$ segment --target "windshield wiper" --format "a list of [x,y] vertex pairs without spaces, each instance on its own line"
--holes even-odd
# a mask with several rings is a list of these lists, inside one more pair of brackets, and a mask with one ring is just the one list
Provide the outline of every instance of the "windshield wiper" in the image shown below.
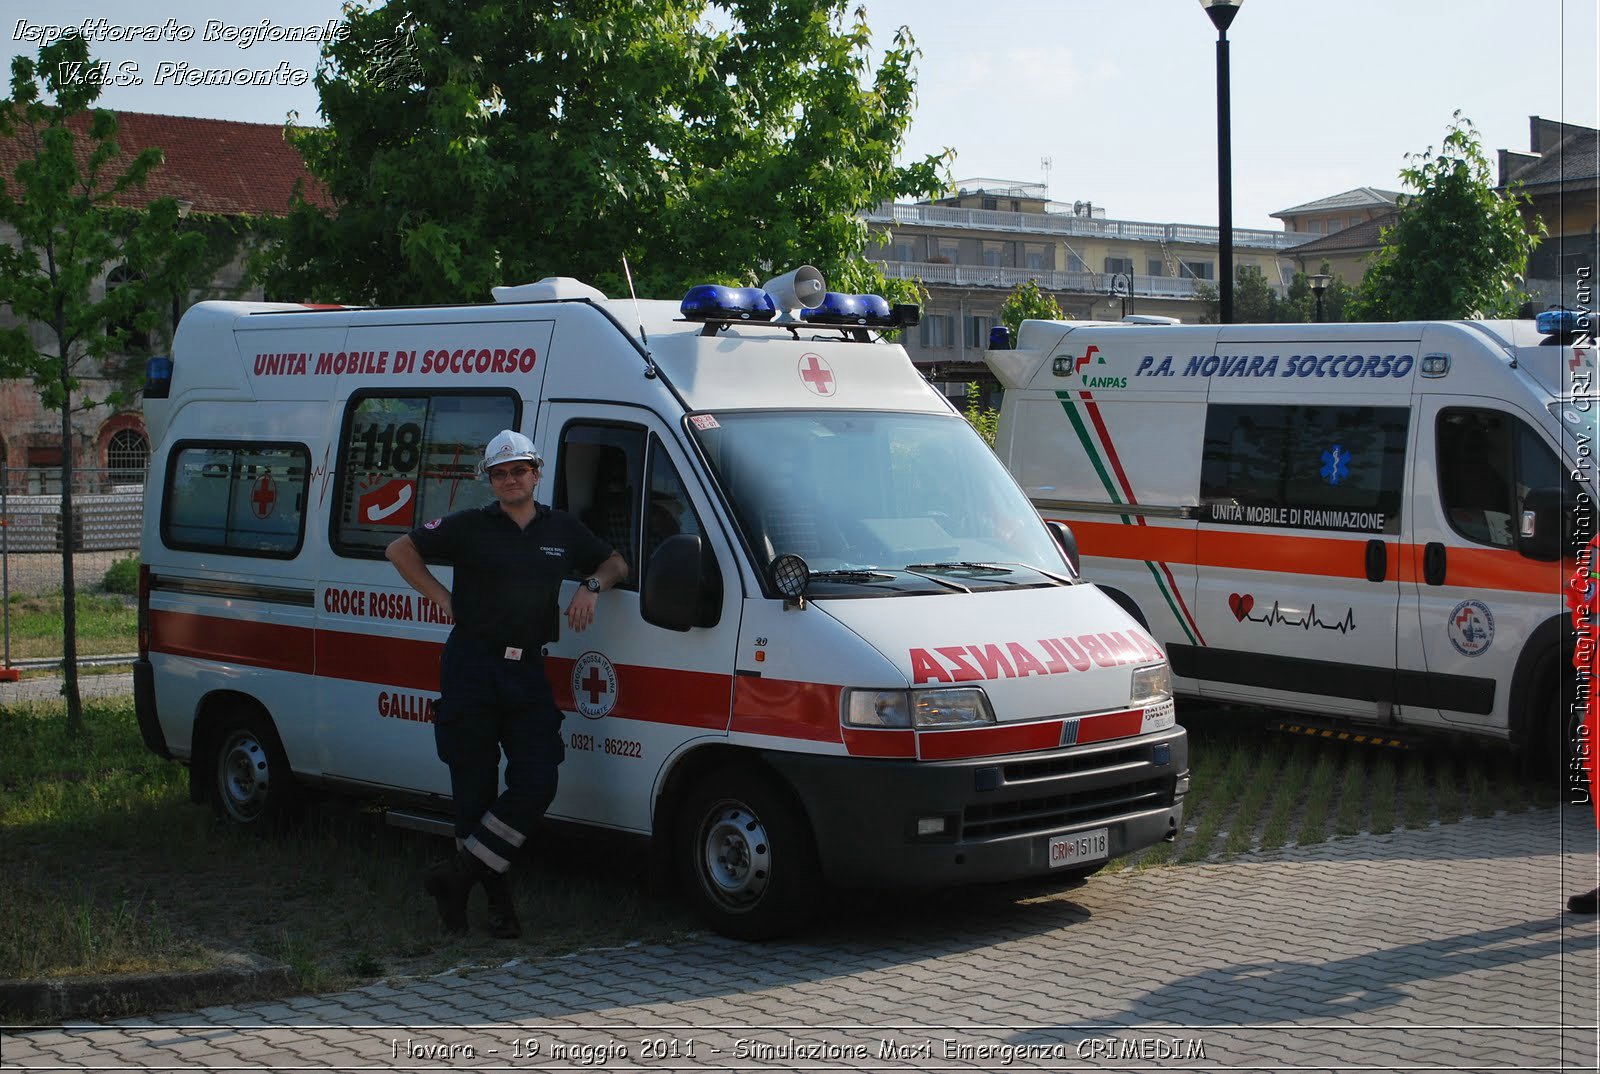
[[1013,573],[1013,568],[996,564],[980,562],[964,561],[951,561],[931,563],[907,565],[905,569],[909,571],[959,570],[976,573]]
[[821,579],[835,581],[858,582],[864,583],[868,582],[893,580],[895,575],[887,572],[869,569],[837,569],[825,571],[813,572],[808,576],[813,580]]

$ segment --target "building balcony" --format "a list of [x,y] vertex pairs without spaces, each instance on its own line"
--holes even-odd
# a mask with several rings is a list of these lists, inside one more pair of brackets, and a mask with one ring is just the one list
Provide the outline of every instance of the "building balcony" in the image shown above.
[[[919,204],[884,204],[863,214],[868,224],[909,225],[956,228],[971,231],[1010,232],[1217,247],[1221,230],[1215,227],[1116,220],[1052,213],[1031,213],[959,208]],[[1306,242],[1310,236],[1300,233],[1234,228],[1234,248],[1281,251]]]
[[[875,261],[887,278],[920,279],[924,284],[960,287],[978,287],[1010,290],[1020,284],[1036,279],[1041,288],[1048,291],[1069,292],[1106,296],[1110,294],[1112,275],[1104,273],[1062,271],[920,262]],[[1183,277],[1133,275],[1133,297],[1193,299],[1196,283],[1206,282],[1215,287],[1215,282]]]

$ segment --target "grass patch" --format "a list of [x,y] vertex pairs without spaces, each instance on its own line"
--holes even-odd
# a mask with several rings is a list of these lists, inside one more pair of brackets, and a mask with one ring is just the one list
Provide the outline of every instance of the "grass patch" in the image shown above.
[[86,736],[66,737],[61,703],[12,706],[0,714],[0,904],[7,908],[0,930],[0,978],[197,968],[215,951],[244,951],[291,965],[297,990],[331,990],[388,974],[435,972],[459,963],[547,955],[632,941],[667,942],[697,927],[682,908],[649,892],[642,853],[608,847],[604,836],[543,835],[519,870],[518,901],[527,936],[516,942],[494,941],[482,932],[482,892],[474,893],[475,932],[459,939],[441,932],[432,900],[421,893],[417,877],[428,862],[450,851],[447,840],[390,827],[369,807],[335,800],[318,803],[299,830],[273,839],[235,831],[189,800],[187,770],[145,751],[136,729],[131,698],[85,700]]
[[[135,602],[123,596],[80,591],[75,599],[77,647],[80,657],[133,652],[137,646],[137,613]],[[11,654],[14,660],[62,656],[64,601],[61,593],[44,596],[13,596],[9,603]]]

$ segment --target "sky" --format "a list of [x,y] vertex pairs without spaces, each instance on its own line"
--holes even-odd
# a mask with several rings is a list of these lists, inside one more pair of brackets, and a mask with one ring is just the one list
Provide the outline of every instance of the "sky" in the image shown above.
[[[1457,109],[1477,126],[1491,166],[1499,149],[1528,150],[1530,115],[1600,127],[1600,5],[1593,0],[1436,0],[1245,0],[1230,32],[1233,215],[1236,228],[1283,229],[1270,213],[1364,185],[1398,191],[1407,156],[1439,145]],[[903,24],[923,53],[917,64],[919,102],[905,147],[907,160],[953,148],[952,179],[987,178],[1046,184],[1054,200],[1091,202],[1115,219],[1208,225],[1217,223],[1216,32],[1197,0],[851,0],[865,5],[880,54]],[[12,54],[36,52],[41,28],[104,19],[112,31],[132,25],[191,30],[191,39],[137,44],[96,40],[91,55],[119,72],[136,63],[140,85],[107,86],[100,104],[116,109],[276,123],[297,112],[302,122],[317,120],[316,44],[258,41],[240,48],[241,31],[317,25],[339,17],[339,0],[280,0],[223,6],[194,0],[148,0],[137,5],[83,0],[10,0],[1,16]],[[181,67],[281,70],[283,85],[205,88],[181,84]],[[205,40],[218,23],[234,40]]]

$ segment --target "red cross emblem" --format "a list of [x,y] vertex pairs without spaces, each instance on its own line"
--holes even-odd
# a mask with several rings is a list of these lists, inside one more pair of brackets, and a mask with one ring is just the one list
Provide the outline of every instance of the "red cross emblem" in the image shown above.
[[275,484],[269,475],[264,474],[253,487],[250,497],[253,512],[257,518],[265,519],[273,512],[277,496]]
[[1587,353],[1586,348],[1573,348],[1573,353],[1569,363],[1569,369],[1575,371],[1582,364],[1584,357]]
[[831,396],[834,392],[835,377],[827,363],[815,354],[806,354],[799,361],[800,377],[808,389],[820,396]]
[[598,706],[601,697],[608,692],[609,685],[606,679],[601,675],[600,670],[597,666],[591,666],[581,684],[583,690],[589,695],[588,699],[591,706]]
[[618,684],[616,668],[605,655],[597,651],[583,653],[575,662],[570,677],[570,682],[574,704],[580,714],[589,719],[598,719],[609,713],[616,704]]

